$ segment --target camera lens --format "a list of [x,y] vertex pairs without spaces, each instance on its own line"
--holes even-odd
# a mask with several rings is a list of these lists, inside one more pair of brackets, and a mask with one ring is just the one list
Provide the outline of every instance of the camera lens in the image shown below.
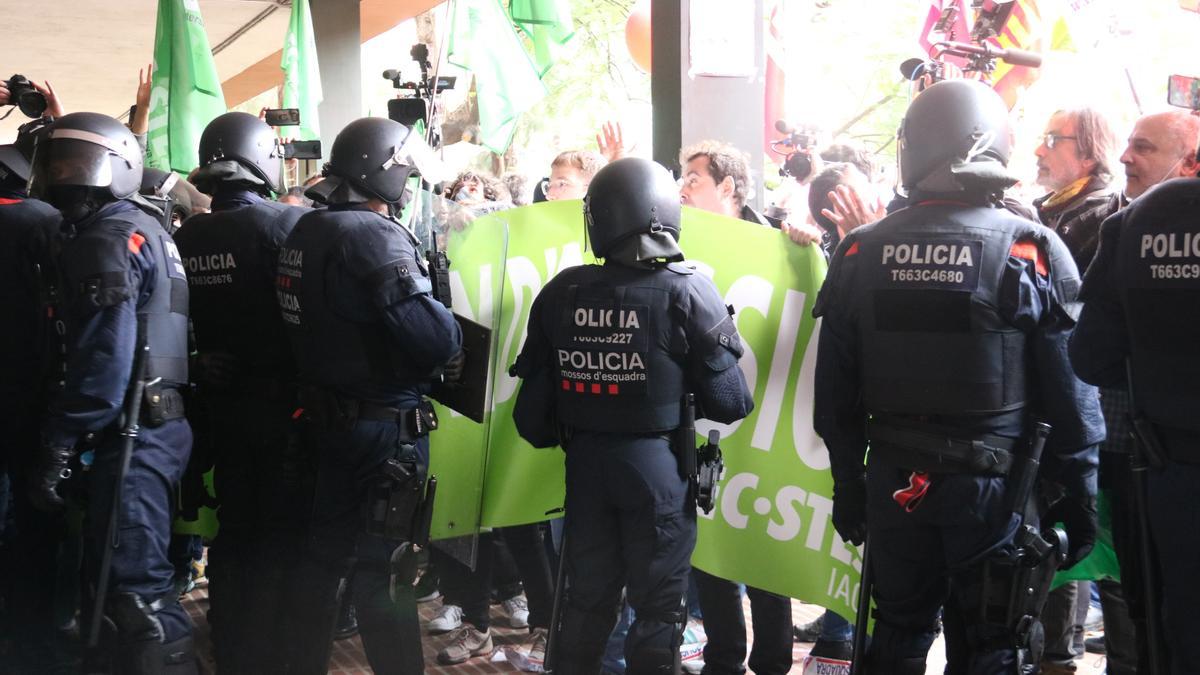
[[17,96],[17,105],[21,112],[28,117],[33,118],[40,118],[44,113],[48,107],[48,103],[44,95],[35,90],[33,91],[27,91]]

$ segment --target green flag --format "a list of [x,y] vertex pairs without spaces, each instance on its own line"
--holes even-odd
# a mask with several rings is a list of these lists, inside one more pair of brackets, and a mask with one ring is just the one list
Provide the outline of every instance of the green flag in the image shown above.
[[562,56],[563,46],[575,35],[570,7],[568,0],[511,0],[510,9],[512,20],[529,37],[534,49],[534,59],[540,76],[544,76],[553,65]]
[[323,97],[314,36],[308,0],[293,0],[290,18],[280,67],[284,72],[282,107],[300,109],[300,125],[290,133],[295,140],[319,140],[318,106]]
[[198,148],[200,136],[207,124],[215,117],[226,112],[226,106],[197,0],[159,0],[154,56],[154,70],[152,83],[147,140],[147,162],[149,166],[186,174],[198,165]]
[[481,144],[498,154],[504,152],[510,144],[519,115],[528,110],[545,96],[546,92],[536,69],[499,0],[454,0],[449,51],[449,62],[474,73],[481,132]]

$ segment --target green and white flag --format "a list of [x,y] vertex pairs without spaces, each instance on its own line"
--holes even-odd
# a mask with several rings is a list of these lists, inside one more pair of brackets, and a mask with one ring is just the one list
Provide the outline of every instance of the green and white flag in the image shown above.
[[562,58],[566,44],[575,34],[569,0],[511,0],[510,9],[512,21],[529,37],[534,49],[534,56],[539,76],[543,77],[555,63]]
[[147,140],[147,164],[152,167],[186,174],[198,165],[198,145],[203,130],[213,118],[226,112],[225,101],[197,0],[159,0]]
[[296,140],[315,140],[320,139],[318,113],[318,106],[323,98],[314,34],[308,0],[293,0],[290,19],[284,45],[281,67],[284,73],[282,107],[300,109],[300,125],[288,133]]
[[493,152],[503,154],[510,144],[519,116],[530,109],[546,95],[546,89],[500,0],[453,0],[453,5],[448,60],[455,65],[473,72],[480,120],[480,143]]

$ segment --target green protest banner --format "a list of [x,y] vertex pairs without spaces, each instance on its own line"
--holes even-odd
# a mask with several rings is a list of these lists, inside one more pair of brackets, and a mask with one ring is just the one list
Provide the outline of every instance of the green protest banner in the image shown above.
[[[698,272],[711,276],[727,302],[735,307],[746,353],[740,363],[755,394],[756,410],[745,421],[720,427],[727,466],[713,515],[700,518],[699,543],[693,561],[704,570],[835,609],[852,618],[860,563],[858,552],[843,545],[830,524],[832,486],[825,447],[812,428],[812,379],[815,351],[807,348],[817,326],[810,313],[826,267],[817,248],[795,246],[775,230],[686,207],[681,245]],[[509,224],[508,250],[501,301],[493,414],[484,480],[481,524],[486,528],[542,521],[562,506],[564,492],[562,451],[534,449],[518,436],[511,418],[518,381],[506,373],[523,343],[530,304],[543,285],[563,268],[593,261],[584,248],[580,201],[545,203],[488,216]],[[700,438],[716,425],[699,423]]]

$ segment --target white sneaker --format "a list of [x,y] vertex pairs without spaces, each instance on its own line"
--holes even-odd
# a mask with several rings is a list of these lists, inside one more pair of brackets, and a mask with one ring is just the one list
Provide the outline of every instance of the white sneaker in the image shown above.
[[462,626],[462,620],[463,614],[462,610],[459,606],[451,604],[445,604],[439,611],[431,621],[427,625],[427,629],[430,634],[439,634],[452,631]]
[[528,627],[529,612],[526,599],[524,596],[519,595],[502,601],[502,609],[508,615],[510,628],[524,628]]

